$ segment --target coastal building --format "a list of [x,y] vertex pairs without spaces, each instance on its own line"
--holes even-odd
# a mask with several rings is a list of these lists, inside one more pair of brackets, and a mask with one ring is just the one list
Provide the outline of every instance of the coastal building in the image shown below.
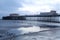
[[16,14],[11,13],[13,14],[10,14],[10,16],[18,16],[20,15],[15,13]]
[[21,15],[14,13],[16,14],[13,13],[8,16],[5,16],[1,18],[4,20],[27,20],[40,21],[44,21],[53,22],[57,22],[58,21],[59,23],[59,16],[57,12],[53,10],[49,12],[42,12],[38,15],[31,15],[19,16]]
[[55,12],[57,11],[51,10],[53,11],[47,12],[43,12],[39,14],[43,16],[40,20],[47,21],[55,21],[53,22],[58,21],[59,21],[59,17],[57,15],[59,14]]
[[56,14],[56,11],[53,10],[49,12],[41,12],[40,15],[32,15],[26,16],[26,20],[32,20],[43,21],[49,21],[49,22],[53,21],[54,22],[59,21],[59,17],[57,12]]
[[3,20],[25,20],[25,17],[21,16],[18,14],[9,14],[11,15],[2,17]]
[[56,11],[52,10],[49,12],[41,12],[40,15],[45,15],[43,16],[48,15],[57,15]]

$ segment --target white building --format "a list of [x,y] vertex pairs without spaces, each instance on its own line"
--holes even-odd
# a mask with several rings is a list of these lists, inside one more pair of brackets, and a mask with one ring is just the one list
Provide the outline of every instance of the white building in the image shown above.
[[40,15],[35,16],[37,15],[34,16],[34,15],[30,17],[31,16],[26,17],[27,20],[35,20],[46,21],[59,21],[59,17],[57,16],[55,15],[57,15],[56,11],[52,11],[48,12],[41,12]]

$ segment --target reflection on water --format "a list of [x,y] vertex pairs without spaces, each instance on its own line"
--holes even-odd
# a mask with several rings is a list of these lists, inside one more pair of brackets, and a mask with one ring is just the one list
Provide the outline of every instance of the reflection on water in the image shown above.
[[[51,28],[41,28],[38,26],[34,26],[30,27],[25,27],[27,28],[23,27],[14,29],[12,29],[7,32],[12,33],[14,33],[18,35],[19,34],[30,33],[37,32],[45,30],[49,30]],[[20,32],[20,33],[17,32],[21,31]]]
[[40,31],[38,32],[30,33],[22,35],[19,36],[14,39],[17,40],[17,39],[20,40],[59,40],[60,38],[60,29],[55,29],[53,30],[52,30],[41,31],[40,33]]
[[[60,29],[56,28],[58,29],[55,28],[53,29],[46,30],[35,32],[28,32],[30,33],[19,34],[15,36],[15,33],[14,36],[10,39],[19,40],[59,40],[60,38]],[[19,31],[17,33],[21,32],[20,33],[23,31]],[[10,36],[11,36],[11,35],[10,34]],[[8,40],[8,39],[7,38],[7,40]]]
[[[10,40],[8,39],[12,40],[10,39],[17,40],[59,40],[60,38],[60,27],[52,28],[46,27],[47,25],[45,27],[45,24],[51,25],[52,24],[53,25],[60,26],[59,23],[54,23],[56,24],[52,23],[41,22],[35,21],[22,21],[16,20],[18,21],[14,20],[10,21],[12,20],[3,20],[5,21],[0,20],[0,38],[1,36],[0,40]],[[40,27],[40,25],[41,25],[44,24],[44,27]],[[2,28],[2,29],[1,30],[1,28]]]

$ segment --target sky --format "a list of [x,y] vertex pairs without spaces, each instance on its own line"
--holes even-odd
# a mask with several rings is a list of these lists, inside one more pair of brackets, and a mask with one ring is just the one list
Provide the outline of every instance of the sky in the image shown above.
[[2,16],[9,15],[11,13],[17,13],[21,15],[31,15],[40,14],[40,12],[49,12],[51,10],[56,10],[59,14],[60,12],[60,0],[0,0],[0,18]]

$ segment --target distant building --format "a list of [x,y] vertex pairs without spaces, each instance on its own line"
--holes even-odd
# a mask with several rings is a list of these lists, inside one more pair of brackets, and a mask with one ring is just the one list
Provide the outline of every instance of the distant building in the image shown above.
[[24,20],[27,19],[23,16],[19,16],[19,14],[10,14],[9,16],[5,16],[1,18],[4,20]]
[[53,22],[58,21],[59,21],[59,17],[57,17],[58,13],[57,15],[56,11],[53,10],[49,12],[41,12],[40,15],[31,15],[26,17],[27,20],[32,20],[43,21],[50,21],[48,22],[55,21]]
[[52,22],[53,21],[54,22],[59,21],[59,17],[57,13],[55,13],[57,12],[53,10],[49,12],[41,12],[40,15],[31,15],[21,16],[18,14],[11,14],[8,16],[3,17],[2,19],[5,20],[27,20],[40,21],[47,21]]
[[19,16],[19,14],[10,14],[10,16]]
[[57,15],[56,11],[53,10],[49,12],[41,12],[40,15],[45,15],[43,16],[48,15]]
[[59,21],[59,18],[54,16],[59,15],[56,13],[57,12],[53,10],[49,12],[43,12],[39,14],[43,16],[40,20],[47,21]]

